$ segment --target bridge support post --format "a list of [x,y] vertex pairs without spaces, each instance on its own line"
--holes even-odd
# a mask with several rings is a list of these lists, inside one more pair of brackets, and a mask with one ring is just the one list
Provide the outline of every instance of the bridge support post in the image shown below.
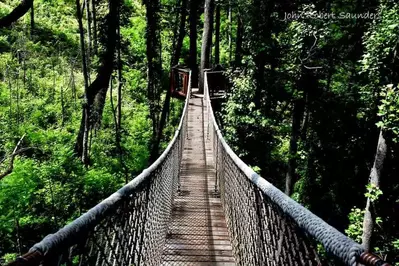
[[216,140],[216,148],[215,169],[215,194],[219,193],[218,192],[218,164],[219,150],[218,145],[219,147],[217,140],[217,138],[215,138]]

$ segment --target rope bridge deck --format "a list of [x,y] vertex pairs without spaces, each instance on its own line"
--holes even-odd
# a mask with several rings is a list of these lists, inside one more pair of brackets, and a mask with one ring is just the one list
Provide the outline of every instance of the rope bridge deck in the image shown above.
[[173,139],[156,162],[129,183],[80,217],[54,234],[49,235],[32,247],[28,253],[8,265],[40,266],[83,266],[87,265],[106,266],[171,265],[301,265],[343,265],[358,266],[362,265],[389,266],[386,262],[367,252],[361,246],[332,227],[259,176],[234,153],[223,138],[215,119],[208,91],[207,75],[205,75],[205,93],[202,99],[191,96],[189,88],[181,120]]
[[[188,114],[188,138],[184,149],[180,180],[180,189],[174,201],[172,217],[163,257],[164,265],[235,265],[224,215],[220,199],[215,192],[215,173],[213,166],[212,158],[206,156],[206,151],[204,137],[204,117],[202,105],[203,99],[197,98],[192,98],[190,102]],[[208,155],[210,146],[208,142]]]

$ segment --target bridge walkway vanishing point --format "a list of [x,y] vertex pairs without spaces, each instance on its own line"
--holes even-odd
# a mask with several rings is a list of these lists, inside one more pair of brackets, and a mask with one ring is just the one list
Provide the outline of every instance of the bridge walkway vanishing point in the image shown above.
[[203,97],[190,96],[192,88],[188,88],[185,105],[179,125],[173,138],[165,150],[155,162],[127,184],[57,232],[48,235],[28,251],[7,266],[99,266],[220,265],[260,266],[297,265],[318,266],[322,265],[377,266],[390,266],[380,258],[366,251],[363,247],[328,224],[257,174],[236,155],[224,139],[215,118],[209,94],[207,75],[205,73]]
[[206,126],[208,117],[203,111],[203,98],[194,97],[190,101],[188,113],[187,138],[183,153],[180,177],[180,182],[181,186],[174,200],[172,216],[163,256],[163,265],[235,265],[229,236],[219,195],[215,191],[215,174],[214,163],[212,157],[211,144],[204,134],[204,127]]

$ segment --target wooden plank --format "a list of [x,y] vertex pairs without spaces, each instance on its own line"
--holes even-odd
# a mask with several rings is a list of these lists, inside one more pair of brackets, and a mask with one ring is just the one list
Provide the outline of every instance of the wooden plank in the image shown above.
[[168,234],[163,254],[163,265],[224,265],[231,266],[235,265],[231,244],[222,207],[221,200],[215,192],[215,172],[211,149],[209,143],[205,143],[204,136],[204,124],[202,110],[202,99],[192,98],[188,114],[188,139],[186,140],[181,168],[181,174],[180,178],[181,186],[181,190],[174,200],[172,219],[168,229]]
[[[191,261],[187,261],[185,262],[180,262],[179,265],[199,266],[233,266],[236,264],[232,262],[207,262]],[[161,264],[163,266],[169,266],[176,265],[176,262],[172,261],[166,261]]]
[[189,261],[204,262],[234,262],[234,258],[231,256],[224,256],[208,255],[210,256],[202,255],[188,255],[186,254],[182,255],[178,255],[175,254],[171,255],[164,255],[164,261],[170,261],[168,262],[174,261],[176,264],[173,265],[181,265],[180,263]]

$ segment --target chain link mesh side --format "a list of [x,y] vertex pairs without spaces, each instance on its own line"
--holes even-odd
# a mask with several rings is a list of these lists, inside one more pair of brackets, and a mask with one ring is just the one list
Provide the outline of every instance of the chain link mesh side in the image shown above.
[[179,126],[173,139],[158,160],[128,184],[77,219],[54,234],[46,237],[40,242],[32,247],[29,253],[22,256],[8,265],[12,266],[17,265],[69,266],[94,265],[98,266],[141,265],[157,265],[161,263],[163,247],[166,240],[168,225],[170,220],[174,196],[179,186],[179,178],[182,153],[187,131],[187,116],[191,90],[190,86]]
[[[243,162],[231,149],[225,141],[219,130],[213,111],[208,89],[207,74],[205,74],[204,89],[205,104],[208,114],[207,137],[213,147],[213,153],[220,194],[232,243],[233,251],[237,265],[348,265],[355,266],[359,262],[369,265],[380,265],[365,260],[364,249],[358,244],[329,225],[305,208],[291,199],[278,189],[258,175]],[[383,264],[383,260],[375,259],[378,263]]]

